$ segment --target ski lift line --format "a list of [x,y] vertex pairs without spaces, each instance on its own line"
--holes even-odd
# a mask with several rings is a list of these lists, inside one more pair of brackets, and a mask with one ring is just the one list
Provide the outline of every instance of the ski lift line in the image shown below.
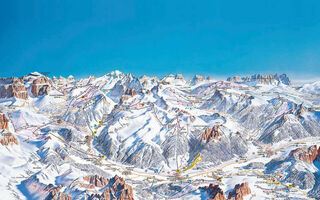
[[183,172],[185,172],[191,169],[198,163],[202,161],[202,158],[200,153],[193,161],[191,166],[183,170]]
[[[176,160],[176,164],[177,172],[179,168],[178,164],[178,160],[177,149],[177,135],[179,134],[176,134],[175,148],[175,154]],[[177,127],[176,128],[177,130]]]
[[[189,178],[191,178],[202,175],[210,173],[215,171],[234,164],[240,164],[245,162],[249,162],[247,161],[249,160],[260,157],[259,155],[254,155],[252,156],[245,161],[239,161],[237,162],[233,161],[229,163],[223,164],[218,167],[215,168],[215,169],[204,172],[199,173],[189,176]],[[291,145],[294,145],[300,142],[293,142],[293,143],[286,145],[282,147],[278,148],[272,151],[278,151]],[[313,140],[303,141],[303,143],[310,142],[319,142],[320,140],[320,139],[316,139],[318,140]],[[185,179],[183,176],[182,179]]]
[[69,110],[69,106],[70,108],[71,104],[75,104],[72,102],[75,101],[83,96],[85,95],[83,94],[85,94],[90,90],[92,86],[90,84],[90,87],[86,88],[86,90],[84,92],[80,94],[75,97],[73,97],[70,101],[68,107],[67,105],[67,109],[64,115],[66,115],[66,114]]
[[162,123],[157,116],[155,112],[154,103],[152,107],[152,112],[157,121],[161,126],[166,126],[163,124]]

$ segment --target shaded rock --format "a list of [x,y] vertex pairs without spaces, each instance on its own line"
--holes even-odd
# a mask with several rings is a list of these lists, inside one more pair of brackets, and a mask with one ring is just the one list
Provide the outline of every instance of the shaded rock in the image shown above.
[[287,85],[290,85],[291,83],[289,79],[286,74],[279,75],[277,74],[273,75],[273,74],[264,75],[258,74],[256,74],[251,76],[245,77],[241,77],[237,76],[231,77],[228,78],[227,81],[234,82],[242,83],[243,82],[252,82],[260,84],[274,85],[278,85],[280,83]]
[[234,190],[229,193],[228,195],[228,199],[235,200],[243,200],[243,197],[251,193],[251,190],[248,185],[248,182],[246,182],[239,184],[235,185]]
[[303,115],[307,110],[306,107],[304,107],[301,103],[298,107],[298,108],[296,112],[296,116],[297,114],[298,118],[303,118],[302,114]]
[[108,181],[108,179],[103,178],[105,177],[100,177],[97,175],[93,176],[88,176],[84,177],[84,180],[89,182],[91,184],[97,187],[102,187],[106,185],[107,185]]
[[296,168],[294,164],[289,170],[290,170],[290,172],[285,180],[285,181],[289,183],[293,183],[297,185],[303,189],[311,189],[315,184],[316,178],[313,173],[312,173],[309,171],[300,171],[297,169]]
[[201,138],[207,142],[207,143],[211,141],[213,139],[218,139],[220,135],[219,130],[219,125],[214,125],[213,128],[206,128],[204,132],[202,133]]
[[7,131],[8,129],[8,125],[9,121],[3,112],[0,110],[0,130],[6,129]]
[[210,184],[209,186],[204,187],[200,187],[200,189],[205,190],[209,195],[209,196],[208,200],[226,200],[224,193],[221,188],[217,185]]
[[291,151],[291,155],[297,159],[310,164],[315,160],[318,154],[318,152],[317,145],[314,145],[308,148],[304,147],[305,148],[298,148],[294,150]]
[[22,99],[27,99],[28,97],[27,89],[23,82],[23,80],[15,77],[12,77],[8,78],[0,78],[0,98],[13,98],[11,97]]
[[41,78],[36,79],[32,82],[31,89],[31,93],[36,97],[48,94],[51,88],[52,82],[51,80],[44,76],[39,77]]
[[127,88],[125,91],[125,95],[129,95],[132,96],[136,95],[136,93],[135,89],[131,89]]
[[96,181],[101,182],[106,186],[101,194],[97,194],[91,195],[91,199],[108,200],[112,199],[123,200],[133,200],[133,191],[131,186],[125,183],[124,179],[116,175],[114,177],[109,180],[102,177],[94,176],[88,176],[83,179],[88,180],[96,185]]
[[275,119],[270,125],[265,128],[260,136],[259,141],[261,141],[264,143],[275,143],[291,138],[291,139],[295,139],[309,137],[310,133],[306,131],[304,127],[299,121],[295,115],[291,114],[284,114],[275,118]]
[[48,186],[48,187],[51,190],[47,197],[46,196],[45,200],[72,200],[72,197],[68,195],[61,192],[60,193],[60,189],[63,187],[61,185],[56,187],[52,187],[50,183]]
[[74,140],[74,137],[72,133],[72,130],[64,128],[63,128],[59,130],[58,133],[58,134],[62,136],[66,142],[70,142]]
[[207,77],[199,75],[195,75],[192,79],[187,82],[192,86],[193,86],[206,81],[212,80],[213,79],[209,76]]
[[18,142],[17,138],[13,135],[11,134],[13,133],[5,133],[7,134],[2,134],[4,135],[0,136],[0,143],[3,145],[8,146],[10,144],[16,144],[17,146]]

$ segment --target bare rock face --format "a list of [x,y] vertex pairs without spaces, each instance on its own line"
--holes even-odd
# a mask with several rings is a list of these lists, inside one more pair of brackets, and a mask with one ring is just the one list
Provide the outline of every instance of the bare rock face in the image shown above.
[[189,82],[190,85],[196,85],[202,82],[212,80],[212,77],[208,76],[208,77],[201,76],[199,75],[195,75]]
[[220,185],[215,185],[211,184],[208,186],[199,188],[205,190],[209,195],[210,196],[208,200],[226,200],[226,198],[223,191],[222,190],[219,186]]
[[8,78],[0,78],[0,98],[12,98],[27,99],[28,97],[27,89],[23,82],[23,80],[15,77],[12,77]]
[[72,199],[69,195],[62,193],[60,193],[57,199],[58,200],[72,200]]
[[68,195],[61,192],[59,192],[62,186],[59,186],[51,190],[49,194],[45,199],[46,200],[72,200],[72,197]]
[[0,130],[6,129],[7,131],[8,129],[8,123],[9,121],[3,112],[0,110]]
[[220,135],[219,130],[219,125],[214,125],[213,128],[209,128],[205,129],[205,131],[203,132],[201,136],[203,140],[204,140],[208,143],[209,142],[213,139],[218,139]]
[[234,189],[233,191],[229,193],[228,198],[228,199],[233,200],[243,200],[243,197],[251,193],[251,191],[248,185],[248,182],[246,182],[239,184],[235,185]]
[[241,77],[237,76],[231,77],[228,78],[227,81],[234,82],[239,82],[237,83],[246,82],[255,82],[259,84],[276,85],[280,83],[282,83],[286,85],[290,85],[291,84],[289,79],[286,74],[279,75],[277,74],[273,75],[273,74],[264,75],[258,74],[253,75],[248,77]]
[[298,148],[294,150],[291,151],[291,155],[295,157],[297,159],[310,164],[313,163],[317,156],[318,154],[319,156],[318,152],[320,152],[320,147],[318,151],[317,146],[318,145],[314,145],[307,148]]
[[14,144],[18,145],[18,141],[16,137],[13,137],[15,136],[11,134],[13,133],[5,133],[7,134],[2,134],[4,135],[0,136],[0,143],[3,145],[8,146],[10,144]]
[[300,104],[297,109],[297,110],[296,114],[298,118],[303,118],[303,114],[307,111],[306,107],[305,107],[301,104]]
[[125,95],[129,95],[132,96],[136,95],[136,93],[135,89],[131,89],[127,88],[125,91]]
[[32,82],[31,91],[32,94],[36,97],[44,95],[47,95],[51,88],[52,82],[51,80],[44,76],[39,77],[41,78],[36,79]]
[[84,177],[84,180],[88,181],[88,182],[96,187],[101,187],[105,186],[108,182],[108,179],[103,178],[105,177],[100,177],[97,175],[93,176],[88,176]]
[[243,81],[241,77],[237,76],[233,76],[235,77],[230,77],[229,76],[228,81],[233,82],[242,82]]
[[85,137],[85,141],[89,149],[90,150],[91,150],[91,146],[93,138],[93,137],[88,135],[86,136]]
[[[108,198],[112,199],[111,197],[115,196],[117,200],[133,200],[133,191],[131,186],[125,183],[124,179],[116,175],[109,181],[110,187],[111,188],[106,188],[103,193],[108,200]],[[115,195],[118,194],[118,197]],[[109,194],[107,193],[109,190]]]
[[[91,199],[110,200],[110,199],[125,200],[133,200],[133,191],[131,186],[127,184],[126,184],[124,179],[116,175],[112,178],[110,180],[103,177],[100,177],[96,175],[94,176],[88,176],[83,179],[88,182],[89,182],[89,186],[92,185],[92,186],[101,187],[105,187],[102,193],[100,194],[95,194],[91,195]],[[88,187],[89,188],[93,189],[91,188],[93,187]]]

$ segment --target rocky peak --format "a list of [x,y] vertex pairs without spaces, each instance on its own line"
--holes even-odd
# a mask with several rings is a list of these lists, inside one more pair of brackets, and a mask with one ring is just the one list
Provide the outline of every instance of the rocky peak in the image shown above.
[[209,195],[209,199],[207,200],[226,200],[224,193],[221,188],[217,185],[209,184],[211,185],[204,187],[199,188],[203,190],[205,190]]
[[143,87],[143,88],[151,90],[149,89],[151,89],[155,86],[156,86],[159,81],[160,80],[156,77],[148,77],[144,75],[145,76],[142,76],[139,80],[141,83]]
[[18,144],[18,140],[17,139],[12,133],[8,132],[6,133],[1,135],[0,138],[0,143],[3,145],[8,146],[10,144],[16,144],[16,145]]
[[0,110],[0,130],[4,130],[4,129],[8,130],[8,123],[9,121],[3,112]]
[[60,75],[61,76],[57,77],[53,76],[52,81],[53,79],[54,83],[58,85],[59,86],[63,86],[61,85],[67,84],[68,81],[69,80]]
[[48,94],[51,88],[52,82],[50,79],[44,76],[41,76],[33,81],[31,87],[31,93],[36,97]]
[[132,96],[136,95],[136,90],[134,89],[130,89],[128,87],[125,91],[125,95],[129,95]]
[[194,76],[190,81],[189,79],[189,83],[192,87],[193,86],[205,81],[211,81],[212,79],[213,78],[209,76],[207,77],[199,75],[194,75]]
[[308,109],[301,104],[297,107],[297,111],[296,114],[298,117],[299,118],[303,118],[303,115],[307,110]]
[[282,82],[283,84],[287,85],[291,85],[290,79],[289,78],[286,74],[282,74],[280,75],[276,74],[276,78],[275,79]]
[[124,74],[118,70],[115,70],[111,72],[110,71],[109,75],[112,76],[119,78],[119,77],[124,76]]
[[64,193],[60,192],[60,191],[62,187],[61,185],[56,187],[55,187],[51,189],[50,193],[48,195],[45,199],[46,200],[72,200],[72,197]]
[[207,143],[211,141],[213,139],[218,139],[220,135],[219,130],[220,125],[215,125],[211,128],[206,128],[204,132],[202,133],[201,138],[207,142]]
[[9,78],[0,78],[0,98],[12,98],[27,99],[28,97],[27,89],[25,85],[24,84],[23,80],[15,77],[11,77]]
[[254,83],[259,84],[274,85],[278,85],[281,83],[286,85],[290,85],[291,83],[289,79],[286,74],[279,75],[277,74],[273,75],[273,74],[264,75],[258,74],[256,74],[251,76],[245,77],[241,77],[237,76],[231,77],[228,78],[227,81],[241,83]]
[[169,74],[169,75],[164,77],[161,81],[162,84],[166,85],[171,84],[175,85],[179,85],[181,86],[185,84],[186,82],[183,77],[182,74],[178,74],[174,76],[173,74]]
[[91,199],[102,199],[106,200],[108,199],[129,200],[133,200],[133,191],[131,186],[127,184],[126,184],[124,179],[116,175],[114,177],[109,180],[102,177],[96,176],[90,176],[83,178],[87,181],[93,184],[98,185],[104,188],[101,194],[93,194],[91,195]]
[[235,185],[234,190],[229,193],[228,198],[228,199],[233,200],[243,200],[243,197],[251,193],[251,189],[249,187],[248,182],[246,182],[239,184]]
[[106,186],[109,180],[104,178],[105,177],[100,177],[97,175],[93,175],[95,176],[88,176],[84,177],[84,180],[88,182],[96,187],[101,187]]
[[[113,71],[104,75],[103,77],[102,75],[103,79],[107,80],[111,81],[109,80],[113,80],[117,81],[123,79],[125,76],[126,75],[121,72],[117,70]],[[128,75],[127,73],[127,77],[128,79]]]
[[185,80],[184,79],[184,78],[182,74],[176,74],[175,79]]
[[290,154],[296,159],[300,160],[306,163],[310,163],[309,164],[313,163],[320,151],[320,147],[318,151],[317,146],[318,145],[313,145],[308,148],[306,147],[298,148],[294,150],[292,150]]
[[228,81],[233,82],[241,82],[244,80],[239,76],[233,76],[235,77],[230,77],[226,80]]

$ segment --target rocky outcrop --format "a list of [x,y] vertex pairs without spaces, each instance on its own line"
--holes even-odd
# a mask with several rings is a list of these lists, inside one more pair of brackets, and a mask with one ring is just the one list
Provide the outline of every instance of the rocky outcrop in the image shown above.
[[0,113],[0,130],[4,130],[4,129],[8,130],[8,123],[9,121],[5,115],[1,110]]
[[212,79],[213,78],[209,76],[207,77],[199,75],[195,75],[192,79],[187,82],[192,86],[193,86],[206,81],[211,81]]
[[290,85],[291,83],[289,79],[286,74],[279,75],[277,74],[273,75],[273,74],[264,75],[258,74],[253,75],[248,77],[241,77],[237,76],[231,77],[228,78],[227,81],[234,82],[242,83],[243,82],[255,82],[259,84],[276,85],[277,85],[280,83],[287,85]]
[[208,200],[226,200],[224,193],[221,188],[217,185],[210,184],[209,186],[199,188],[207,192],[209,196]]
[[93,138],[93,136],[91,136],[87,135],[86,137],[85,135],[85,141],[89,149],[90,150],[91,150],[91,146]]
[[226,80],[228,81],[233,82],[243,82],[244,80],[239,76],[233,76],[235,77],[230,77]]
[[23,82],[24,81],[20,79],[15,77],[11,77],[9,78],[0,78],[0,98],[12,98],[27,99],[28,97],[27,89]]
[[207,143],[211,141],[213,139],[218,139],[220,135],[219,130],[219,125],[215,125],[211,128],[206,128],[204,132],[202,133],[201,138],[207,142]]
[[116,175],[113,178],[109,179],[105,179],[104,177],[100,177],[96,175],[94,176],[88,176],[83,179],[88,182],[92,186],[87,188],[93,188],[93,185],[97,187],[105,187],[102,193],[100,194],[92,194],[90,198],[91,199],[108,200],[112,199],[123,200],[133,200],[133,191],[131,186],[127,184],[126,184],[124,179]]
[[121,200],[133,200],[133,191],[131,186],[125,183],[124,179],[116,175],[111,179],[109,183],[110,185],[110,190],[109,192],[110,196],[115,194],[117,193],[119,194],[118,199]]
[[105,177],[100,177],[97,175],[93,176],[88,176],[84,177],[84,180],[88,182],[96,187],[101,187],[105,186],[108,182],[108,179],[103,178]]
[[72,197],[68,195],[61,192],[59,192],[62,187],[61,185],[53,189],[51,189],[51,190],[47,197],[46,196],[45,200],[72,200]]
[[0,137],[0,143],[3,145],[8,146],[10,144],[16,144],[16,145],[18,144],[18,140],[17,139],[14,135],[11,134],[13,133],[6,133],[1,136]]
[[32,82],[31,89],[31,93],[36,97],[48,94],[51,88],[52,82],[51,80],[44,76],[42,76],[37,79],[36,79]]
[[136,95],[136,93],[135,89],[131,89],[127,88],[125,91],[125,95],[129,95],[132,96]]
[[222,189],[217,185],[210,184],[209,186],[204,187],[200,187],[200,190],[204,190],[209,196],[208,200],[227,200],[225,199],[232,200],[243,200],[243,197],[247,195],[251,194],[251,190],[247,182],[246,182],[239,184],[235,185],[234,189],[228,194],[228,198],[226,198]]
[[305,107],[301,104],[300,104],[297,109],[296,114],[298,118],[303,118],[303,114],[307,111],[307,108]]
[[248,182],[246,182],[239,184],[235,185],[234,190],[229,193],[228,195],[228,199],[233,200],[243,200],[243,197],[251,193],[251,189],[249,187]]
[[305,148],[298,148],[294,150],[291,151],[291,154],[294,158],[310,164],[313,163],[317,156],[318,155],[320,155],[320,148],[318,149],[317,150],[317,145],[313,145],[308,148],[304,147]]
[[164,77],[165,78],[161,79],[161,82],[160,83],[164,85],[168,85],[170,84],[174,85],[181,86],[186,84],[186,82],[183,77],[182,74],[172,75],[174,74],[169,74],[169,75]]

